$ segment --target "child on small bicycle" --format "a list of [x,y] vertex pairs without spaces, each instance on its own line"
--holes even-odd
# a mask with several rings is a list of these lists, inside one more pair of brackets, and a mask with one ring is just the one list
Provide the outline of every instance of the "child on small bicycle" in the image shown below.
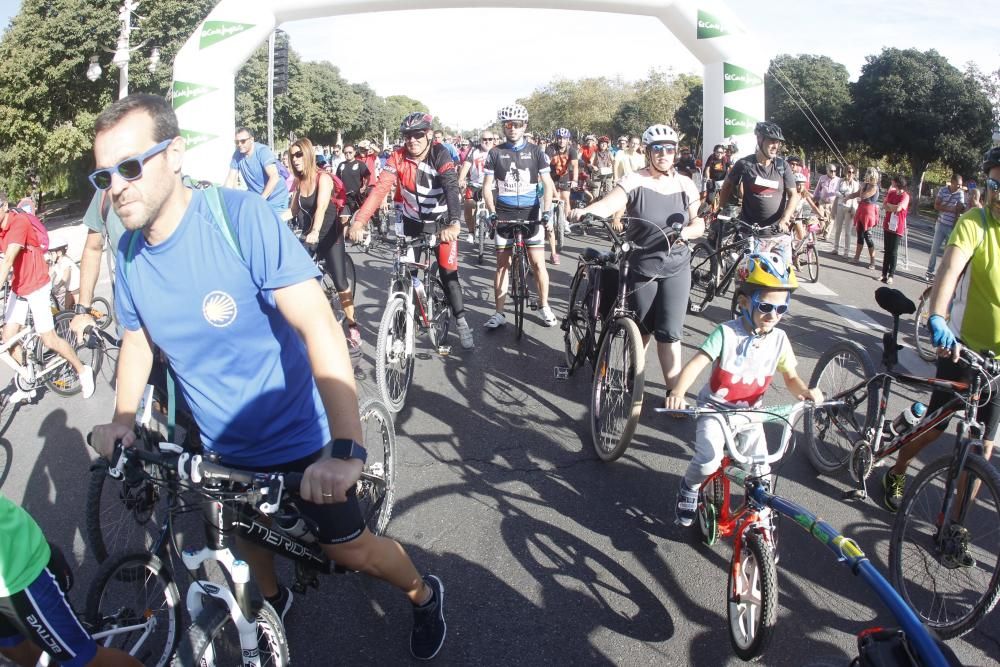
[[65,565],[57,550],[51,549],[37,523],[25,510],[0,493],[0,654],[18,665],[35,666],[44,650],[55,664],[76,666],[141,667],[141,663],[118,649],[99,646],[83,628],[57,582]]
[[[683,368],[673,390],[666,396],[667,409],[683,409],[686,404],[684,396],[701,372],[711,364],[709,381],[699,394],[697,401],[736,408],[759,408],[776,371],[781,373],[790,392],[801,400],[822,401],[822,393],[817,389],[809,389],[796,372],[796,359],[787,336],[777,325],[789,306],[791,293],[798,285],[793,271],[777,253],[750,254],[738,268],[740,316],[715,328],[692,359]],[[699,487],[721,464],[725,442],[721,419],[713,414],[699,419],[696,429],[695,453],[681,481],[676,503],[676,524],[690,527],[696,515]],[[754,451],[765,443],[762,425],[758,423],[756,427],[740,431],[735,444],[744,452]],[[726,419],[732,427],[755,421],[752,414],[732,414]]]

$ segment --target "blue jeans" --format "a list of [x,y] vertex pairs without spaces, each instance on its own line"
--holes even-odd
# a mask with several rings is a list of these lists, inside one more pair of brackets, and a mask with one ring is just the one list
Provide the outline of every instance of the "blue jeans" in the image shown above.
[[930,257],[926,273],[933,274],[935,270],[938,257],[942,250],[944,244],[950,236],[955,226],[940,223],[936,223],[934,236],[930,250]]

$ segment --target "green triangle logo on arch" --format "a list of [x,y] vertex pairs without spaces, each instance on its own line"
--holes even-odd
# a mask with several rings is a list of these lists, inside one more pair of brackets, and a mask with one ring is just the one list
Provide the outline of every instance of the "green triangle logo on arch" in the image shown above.
[[171,96],[173,109],[176,109],[193,100],[216,91],[217,87],[179,81],[174,81]]
[[200,49],[204,49],[235,35],[246,31],[254,27],[254,24],[239,23],[227,21],[205,21],[202,26],[199,47]]
[[736,135],[752,134],[758,119],[745,113],[729,107],[724,107],[724,137],[727,138]]
[[181,136],[185,139],[186,149],[191,150],[205,143],[217,138],[217,135],[201,133],[182,129],[180,132]]
[[742,32],[734,26],[728,26],[720,19],[706,11],[699,9],[697,15],[697,39],[709,39]]
[[753,87],[762,85],[763,81],[762,77],[751,71],[733,64],[726,62],[724,64],[724,92],[727,93]]

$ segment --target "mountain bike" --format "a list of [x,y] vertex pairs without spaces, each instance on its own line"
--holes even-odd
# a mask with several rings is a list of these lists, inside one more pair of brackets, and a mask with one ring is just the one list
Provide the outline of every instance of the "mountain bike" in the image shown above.
[[[417,333],[427,333],[432,346],[440,355],[447,355],[451,349],[444,345],[450,325],[450,305],[443,285],[438,275],[437,263],[432,254],[437,245],[437,237],[433,234],[422,233],[409,242],[402,236],[397,236],[393,269],[389,287],[389,297],[379,325],[376,353],[376,375],[380,395],[392,412],[399,412],[403,407],[408,389],[412,381],[416,354],[415,343]],[[418,262],[414,257],[414,251],[424,256]],[[422,270],[423,280],[418,275]]]
[[[30,314],[26,325],[14,336],[0,346],[0,360],[14,371],[14,380],[18,389],[24,392],[29,392],[42,384],[61,396],[73,396],[82,390],[76,371],[66,360],[45,346],[36,332]],[[96,378],[100,371],[103,355],[77,341],[70,328],[73,312],[60,313],[54,317],[55,333],[73,349],[82,363],[91,367]],[[24,364],[15,361],[9,351],[16,346],[20,346],[24,354]]]
[[532,270],[524,237],[530,236],[532,228],[536,225],[541,225],[541,222],[525,220],[496,220],[495,225],[496,232],[512,231],[513,236],[511,244],[511,261],[509,271],[509,280],[508,295],[513,303],[516,339],[520,340],[523,334],[524,312],[526,305],[532,309],[537,308],[531,297],[531,282]]
[[715,296],[725,294],[734,280],[735,274],[741,260],[754,249],[756,237],[769,228],[747,223],[735,218],[719,215],[717,219],[720,225],[732,224],[735,230],[732,236],[720,231],[714,235],[715,245],[704,241],[695,244],[691,253],[691,264],[692,278],[688,312],[693,313],[701,313]]
[[[962,348],[959,364],[974,370],[971,383],[916,376],[893,370],[897,363],[899,316],[914,313],[915,304],[898,291],[884,286],[875,292],[878,304],[893,315],[894,331],[883,336],[883,372],[877,373],[865,350],[855,343],[839,342],[826,352],[817,364],[810,385],[819,387],[833,404],[806,417],[803,426],[808,457],[818,472],[833,473],[847,465],[858,487],[847,494],[846,499],[867,499],[866,481],[875,466],[882,465],[904,446],[955,416],[959,417],[953,452],[927,464],[908,485],[893,522],[889,559],[892,582],[925,623],[947,639],[969,632],[996,604],[1000,594],[1000,473],[979,454],[983,427],[976,419],[980,401],[999,389],[1000,361]],[[895,381],[911,387],[951,391],[953,397],[941,407],[923,416],[911,429],[896,433],[885,416]]]

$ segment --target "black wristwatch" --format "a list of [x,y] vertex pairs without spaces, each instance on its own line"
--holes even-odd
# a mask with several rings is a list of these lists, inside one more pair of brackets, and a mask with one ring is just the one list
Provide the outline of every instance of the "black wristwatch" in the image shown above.
[[367,451],[362,445],[351,439],[334,439],[332,443],[331,454],[331,458],[348,459],[359,459],[364,463],[367,459]]
[[74,313],[78,315],[90,314],[90,307],[77,303],[74,308]]

